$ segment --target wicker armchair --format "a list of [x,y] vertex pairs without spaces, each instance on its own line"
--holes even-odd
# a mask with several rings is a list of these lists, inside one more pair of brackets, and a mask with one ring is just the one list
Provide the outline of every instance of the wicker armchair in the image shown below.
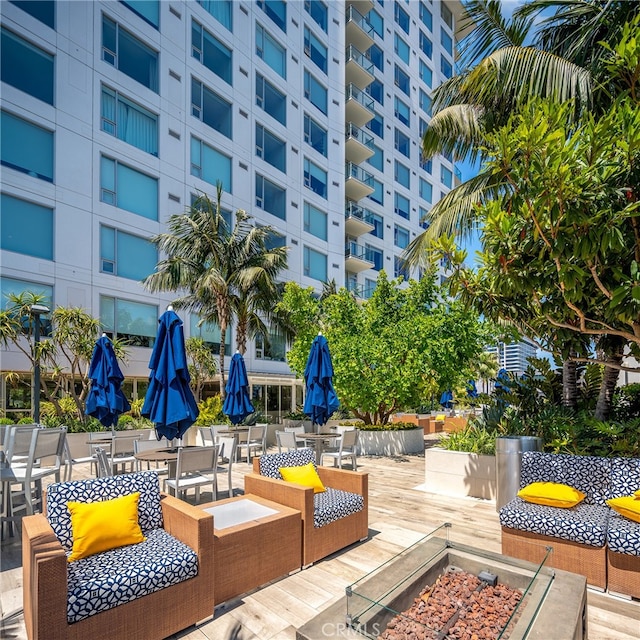
[[[355,542],[368,538],[368,474],[327,467],[318,467],[317,471],[328,492],[314,495],[314,489],[282,480],[277,468],[287,466],[300,466],[316,460],[312,449],[299,449],[285,453],[264,455],[253,460],[253,472],[244,476],[245,493],[253,494],[300,511],[302,518],[302,562],[305,567]],[[345,504],[351,500],[358,503],[357,509],[341,517],[329,516],[322,511],[332,510]]]
[[[51,485],[47,493],[47,515],[39,514],[23,518],[23,591],[25,624],[29,640],[129,640],[133,638],[162,639],[213,615],[214,610],[213,521],[212,516],[197,508],[160,492],[157,476],[153,471],[134,474]],[[120,555],[108,555],[120,552],[135,556],[156,534],[161,541],[172,540],[174,547],[197,553],[197,566],[193,576],[150,593],[140,594],[128,601],[99,611],[95,601],[99,590],[91,591],[91,575],[82,575],[82,588],[89,588],[84,607],[96,609],[74,620],[68,595],[72,582],[71,576],[72,566],[87,561],[94,563],[107,562],[110,572],[101,571],[96,566],[95,579],[108,576],[108,580],[126,560]],[[94,502],[96,495],[104,496],[106,491],[126,495],[121,488],[123,482],[135,484],[134,491],[142,486],[139,507],[140,525],[147,540],[140,544],[104,552],[73,563],[67,562],[68,540],[65,532],[60,533],[60,512],[53,507],[56,490],[63,493],[58,498],[58,508],[66,503],[70,491],[75,501]],[[156,529],[145,529],[142,518],[150,519],[151,508],[143,503],[149,496],[156,507],[160,507],[161,517],[154,514]],[[84,574],[90,573],[86,566],[81,569]],[[136,566],[134,559],[128,566]]]

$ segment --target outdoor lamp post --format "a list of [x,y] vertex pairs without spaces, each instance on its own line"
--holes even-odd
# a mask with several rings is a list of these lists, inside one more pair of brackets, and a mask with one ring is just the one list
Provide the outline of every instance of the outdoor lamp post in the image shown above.
[[34,363],[33,398],[33,420],[38,425],[40,418],[40,360],[38,346],[40,341],[41,319],[41,315],[49,313],[50,309],[46,305],[38,304],[33,304],[30,308],[31,315],[34,316],[34,354],[35,358]]

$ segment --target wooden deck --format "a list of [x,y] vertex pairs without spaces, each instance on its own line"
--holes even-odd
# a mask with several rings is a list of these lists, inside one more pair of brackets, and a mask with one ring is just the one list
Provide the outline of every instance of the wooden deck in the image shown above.
[[[399,457],[359,457],[360,470],[369,472],[369,539],[335,554],[304,570],[265,586],[254,592],[218,608],[213,619],[186,630],[172,637],[191,640],[294,640],[296,629],[343,595],[345,587],[445,522],[451,522],[458,538],[473,546],[500,552],[500,530],[494,502],[471,499],[458,499],[429,493],[422,485],[424,481],[424,455],[411,455]],[[634,640],[640,638],[640,603],[589,590],[589,639],[594,640]],[[22,616],[22,577],[19,539],[9,538],[2,542],[2,564],[0,576],[1,638],[22,640],[26,638]],[[249,471],[249,465],[241,462],[235,465],[234,473],[236,494],[243,488],[242,476]],[[74,468],[74,478],[89,477],[89,465]],[[211,500],[204,493],[201,501]],[[220,482],[226,488],[226,478]],[[565,640],[560,637],[547,640]],[[227,497],[223,490],[220,497]]]

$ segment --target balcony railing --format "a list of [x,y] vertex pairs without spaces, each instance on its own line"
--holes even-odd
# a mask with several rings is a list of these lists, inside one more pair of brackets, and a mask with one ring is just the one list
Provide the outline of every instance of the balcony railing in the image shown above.
[[346,22],[349,23],[350,22],[358,25],[362,30],[366,34],[373,38],[374,28],[354,6],[350,5],[347,10],[346,17]]
[[347,162],[345,166],[345,179],[351,179],[349,178],[355,179],[369,187],[373,190],[374,180],[374,176],[370,173],[366,171],[361,167],[351,162]]
[[369,210],[361,206],[354,202],[350,201],[345,205],[345,218],[354,218],[373,226],[373,218],[374,214]]
[[374,144],[374,136],[361,129],[352,123],[348,123],[346,127],[346,131],[345,135],[346,139],[351,138],[356,140],[368,148],[373,150]]
[[366,256],[366,248],[353,241],[348,241],[345,246],[345,258],[353,258],[369,262]]
[[345,57],[346,64],[345,69],[345,78],[347,84],[352,83],[362,90],[374,80],[374,64],[368,59],[353,45],[350,45],[346,48]]

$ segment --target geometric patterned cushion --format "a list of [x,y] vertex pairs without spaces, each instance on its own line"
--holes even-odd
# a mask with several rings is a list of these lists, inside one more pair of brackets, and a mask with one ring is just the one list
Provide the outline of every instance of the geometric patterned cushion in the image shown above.
[[311,462],[315,465],[315,455],[313,450],[309,448],[300,448],[292,451],[275,454],[268,454],[260,456],[259,463],[260,475],[276,479],[283,480],[282,476],[279,471],[279,468],[286,467],[303,466]]
[[140,491],[138,507],[139,524],[144,535],[163,526],[158,475],[153,470],[144,472],[127,474],[101,478],[50,484],[46,493],[46,516],[56,536],[66,551],[71,551],[73,542],[70,515],[67,505],[69,501],[87,503],[107,500]]
[[612,468],[611,475],[611,498],[622,497],[632,495],[635,491],[640,490],[640,458],[613,458],[611,461]]
[[607,534],[607,542],[610,549],[615,552],[628,555],[640,556],[640,523],[635,522],[616,513],[612,512],[610,516]]
[[364,499],[362,495],[330,488],[326,488],[325,492],[314,494],[314,527],[318,528],[364,509]]
[[533,504],[516,497],[500,509],[499,515],[500,525],[510,528],[558,538],[596,547],[602,547],[606,542],[610,508],[595,504],[587,504],[583,502],[574,507],[567,509]]
[[[67,565],[68,581],[67,618],[70,624],[95,614],[196,576],[198,572],[197,554],[186,545],[174,538],[163,529],[156,529],[146,533],[146,541],[96,554]],[[147,615],[153,615],[153,611],[149,611]]]
[[610,498],[611,474],[611,459],[602,457],[559,454],[560,482],[571,486],[586,494],[584,504],[591,504],[606,505],[606,500]]
[[558,455],[549,453],[530,451],[524,451],[521,456],[521,466],[520,489],[535,482],[560,482],[560,472]]

